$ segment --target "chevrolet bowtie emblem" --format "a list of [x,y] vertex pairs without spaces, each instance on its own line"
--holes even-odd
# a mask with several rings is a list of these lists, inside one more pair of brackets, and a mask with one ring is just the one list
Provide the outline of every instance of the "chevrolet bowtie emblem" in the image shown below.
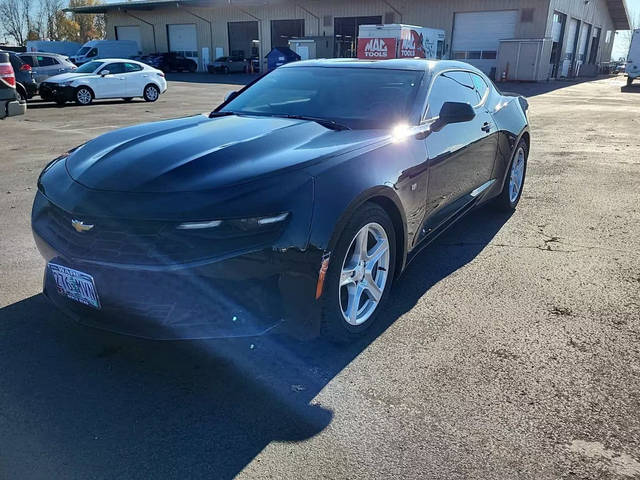
[[95,226],[93,225],[85,224],[84,222],[79,220],[73,219],[71,223],[74,228],[77,232],[82,233],[90,230]]

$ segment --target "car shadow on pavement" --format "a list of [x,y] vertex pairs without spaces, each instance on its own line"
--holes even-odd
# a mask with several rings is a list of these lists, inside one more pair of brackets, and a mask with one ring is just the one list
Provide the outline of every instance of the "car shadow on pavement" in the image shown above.
[[303,342],[279,335],[239,339],[161,342],[121,336],[78,325],[54,310],[41,294],[0,309],[0,346],[2,365],[0,374],[0,477],[10,479],[73,478],[233,478],[272,442],[298,442],[318,434],[330,424],[334,413],[314,400],[322,389],[342,370],[406,312],[410,310],[433,285],[473,260],[485,247],[510,217],[482,208],[461,221],[417,257],[397,283],[376,327],[358,342],[344,347],[319,340]]

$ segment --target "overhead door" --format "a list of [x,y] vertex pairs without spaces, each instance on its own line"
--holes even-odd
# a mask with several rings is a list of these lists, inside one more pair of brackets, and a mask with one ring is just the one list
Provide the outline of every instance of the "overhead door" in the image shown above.
[[196,24],[171,24],[167,26],[169,49],[169,51],[182,55],[195,61],[200,66],[198,51]]
[[141,37],[140,26],[137,25],[133,26],[116,26],[115,28],[116,40],[125,40],[134,41],[137,43],[139,52],[142,52],[141,43]]
[[256,21],[244,21],[240,22],[228,22],[229,49],[229,55],[235,57],[241,57],[247,59],[258,58],[260,54],[259,49],[260,44],[258,22]]
[[451,58],[468,62],[488,74],[491,73],[491,69],[496,67],[496,61],[500,40],[515,38],[518,19],[518,10],[504,10],[502,11],[490,11],[455,13]]

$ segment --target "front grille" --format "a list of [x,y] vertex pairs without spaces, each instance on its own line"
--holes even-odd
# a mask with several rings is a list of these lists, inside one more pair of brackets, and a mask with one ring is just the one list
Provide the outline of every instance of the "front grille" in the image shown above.
[[[38,234],[55,249],[72,258],[113,263],[140,265],[163,265],[196,261],[247,249],[273,241],[277,232],[269,232],[265,235],[249,235],[221,238],[218,232],[204,230],[200,231],[178,230],[176,222],[153,221],[143,221],[74,215],[47,201],[45,205],[33,220],[33,225]],[[94,225],[90,231],[77,232],[71,221],[75,219],[81,220],[86,225]]]

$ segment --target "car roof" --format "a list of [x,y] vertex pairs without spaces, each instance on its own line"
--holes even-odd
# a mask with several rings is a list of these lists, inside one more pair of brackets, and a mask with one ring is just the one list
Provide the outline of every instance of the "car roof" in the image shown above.
[[131,59],[115,58],[98,58],[100,59],[93,60],[91,61],[108,62],[120,62],[135,63],[144,66],[148,66],[148,65],[142,62],[135,60]]
[[430,60],[418,58],[411,58],[380,60],[364,60],[349,58],[342,58],[338,59],[325,59],[298,61],[286,64],[278,68],[293,68],[305,66],[318,67],[362,68],[406,70],[415,71],[428,71],[433,74],[443,70],[454,69],[463,69],[479,73],[483,73],[475,67],[467,63],[458,61],[446,60]]

